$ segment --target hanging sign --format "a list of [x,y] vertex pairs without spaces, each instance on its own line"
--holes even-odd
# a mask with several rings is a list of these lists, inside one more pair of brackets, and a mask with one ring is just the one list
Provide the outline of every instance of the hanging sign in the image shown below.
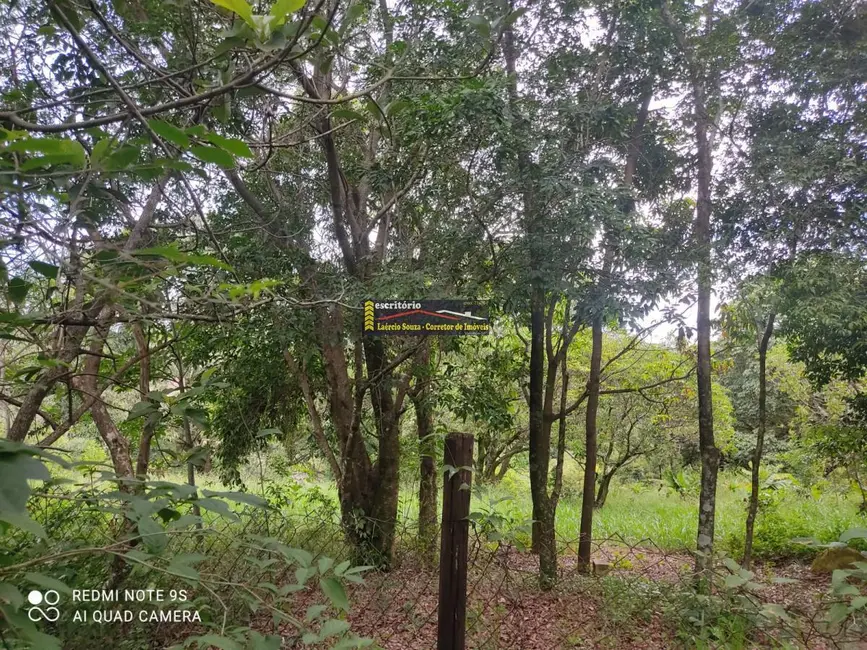
[[363,326],[363,334],[375,336],[384,335],[481,335],[488,334],[491,328],[486,309],[482,304],[455,300],[366,300],[363,304],[364,313]]

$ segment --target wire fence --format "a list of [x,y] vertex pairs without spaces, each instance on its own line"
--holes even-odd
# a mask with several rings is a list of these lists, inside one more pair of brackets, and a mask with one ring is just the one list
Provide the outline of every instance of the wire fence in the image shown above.
[[[577,561],[578,540],[558,538],[558,576],[553,589],[540,589],[538,559],[509,532],[500,530],[479,516],[471,524],[467,590],[467,647],[476,649],[734,647],[867,648],[867,632],[858,618],[832,625],[826,617],[833,600],[828,594],[829,576],[815,576],[802,564],[761,565],[745,576],[730,560],[717,562],[711,594],[697,592],[691,554],[663,549],[650,540],[628,540],[617,535],[594,540],[592,569],[587,573]],[[309,563],[328,562],[328,566],[353,559],[353,549],[343,532],[335,503],[320,498],[277,502],[266,508],[243,506],[222,513],[204,512],[205,525],[171,531],[171,517],[166,522],[167,541],[156,554],[170,564],[176,556],[196,554],[203,558],[196,568],[201,584],[189,605],[202,613],[203,623],[183,625],[161,622],[92,628],[56,625],[52,631],[65,640],[64,649],[93,648],[95,639],[118,648],[163,648],[179,642],[211,621],[247,626],[282,637],[282,648],[330,646],[304,642],[304,627],[323,597],[313,584],[296,589],[278,605],[284,617],[274,617],[269,594],[299,580],[296,566],[273,562],[275,543],[310,553]],[[350,609],[345,616],[355,634],[372,639],[377,647],[395,650],[437,648],[438,558],[422,554],[415,520],[404,516],[398,523],[393,561],[388,571],[370,570],[362,582],[347,584]],[[58,490],[31,497],[30,515],[49,532],[45,541],[9,529],[2,540],[8,561],[45,560],[34,569],[85,588],[101,588],[111,579],[114,554],[87,549],[113,548],[123,531],[124,521],[96,495],[72,497]],[[171,571],[157,571],[138,565],[124,580],[124,586],[179,588],[190,583]],[[245,597],[245,590],[255,591],[256,599]]]

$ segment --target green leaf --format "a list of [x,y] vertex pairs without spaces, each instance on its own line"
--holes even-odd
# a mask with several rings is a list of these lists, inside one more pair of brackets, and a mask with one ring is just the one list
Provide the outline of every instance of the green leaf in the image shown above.
[[302,586],[306,584],[307,580],[317,573],[316,567],[310,566],[305,567],[301,566],[296,569],[295,573],[295,577],[298,584]]
[[282,643],[282,637],[275,635],[263,635],[257,631],[253,630],[250,633],[250,640],[252,644],[252,650],[280,650]]
[[777,618],[786,619],[786,620],[790,618],[784,607],[782,605],[775,603],[765,603],[762,608],[763,613],[768,616]]
[[826,620],[832,624],[837,624],[845,620],[849,614],[849,607],[844,603],[836,603],[830,607],[826,615]]
[[8,583],[0,583],[0,600],[4,601],[10,604],[13,608],[18,609],[24,604],[25,600],[23,596],[16,587]]
[[8,295],[10,300],[16,305],[21,305],[24,301],[31,285],[22,278],[18,277],[14,277],[8,281]]
[[58,0],[50,8],[51,11],[56,12],[60,11],[77,31],[81,31],[83,25],[81,18],[76,10],[74,3],[69,0]]
[[7,151],[18,152],[38,153],[45,154],[44,161],[48,164],[70,164],[77,167],[84,168],[86,164],[86,153],[82,145],[76,140],[52,138],[25,138],[14,141],[5,148]]
[[215,257],[207,255],[188,254],[185,259],[189,264],[205,266],[211,266],[230,271],[233,270],[231,266],[223,261]]
[[97,141],[92,150],[91,155],[91,163],[95,164],[106,158],[110,151],[112,146],[112,140],[108,137],[104,137]]
[[325,638],[339,634],[340,634],[346,631],[350,628],[350,624],[346,620],[333,619],[329,619],[321,626],[319,634],[320,638]]
[[105,169],[113,171],[124,169],[137,162],[141,154],[141,148],[134,146],[128,145],[122,147],[110,155],[105,162]]
[[188,515],[184,515],[168,524],[167,528],[170,530],[180,530],[197,525],[202,522],[201,517],[189,514]]
[[224,491],[216,492],[208,490],[203,490],[203,495],[207,497],[217,496],[241,503],[257,507],[266,507],[268,503],[265,499],[254,494],[244,492],[232,491]]
[[725,577],[724,583],[726,588],[736,588],[742,586],[749,581],[739,575],[730,575]]
[[360,2],[355,2],[350,5],[346,11],[338,31],[343,37],[351,26],[351,25],[359,19],[364,12],[364,5]]
[[147,563],[151,561],[154,556],[141,550],[137,549],[132,549],[124,555],[130,558],[134,561],[140,563]]
[[848,580],[851,575],[851,571],[844,569],[835,569],[832,573],[832,578],[831,582],[833,587],[838,587],[847,583]]
[[16,453],[0,453],[0,508],[0,514],[4,515],[13,514],[26,515],[26,507],[31,489],[28,481],[33,480],[49,481],[51,477],[49,472],[43,462],[24,451]]
[[200,576],[197,570],[187,565],[177,563],[173,561],[168,565],[168,571],[176,575],[194,580],[199,580]]
[[320,574],[324,574],[332,567],[334,562],[333,559],[326,557],[320,557],[318,561],[318,569]]
[[164,550],[168,543],[168,539],[162,526],[149,516],[139,518],[138,524],[138,531],[142,538],[144,544],[151,553],[158,554]]
[[356,566],[349,569],[344,572],[345,575],[354,575],[371,570],[375,568],[374,566],[368,566],[365,565],[361,566]]
[[72,589],[62,582],[54,578],[40,573],[30,572],[24,574],[24,578],[35,585],[70,595],[72,594]]
[[10,300],[17,305],[23,303],[31,286],[31,284],[19,277],[13,277],[8,281],[7,290]]
[[172,557],[172,564],[193,565],[207,560],[209,556],[199,553],[182,553]]
[[334,118],[336,117],[346,119],[351,119],[363,121],[366,117],[364,115],[357,111],[349,109],[336,109],[331,112],[331,117]]
[[207,163],[213,163],[225,168],[232,168],[236,165],[233,156],[226,151],[217,147],[200,145],[191,147],[190,151],[200,160]]
[[223,501],[211,498],[203,498],[197,500],[198,505],[202,508],[219,514],[236,521],[238,518],[236,514],[230,510],[229,506]]
[[230,266],[224,262],[211,256],[184,253],[174,246],[163,246],[138,249],[132,253],[136,256],[147,256],[162,257],[170,261],[177,263],[184,263],[188,264],[213,266],[227,270],[231,270]]
[[491,35],[491,29],[490,24],[484,16],[478,15],[473,15],[468,18],[467,21],[474,26],[483,38],[489,39]]
[[349,608],[349,602],[343,585],[336,579],[332,577],[320,578],[320,587],[322,591],[329,599],[334,606],[339,609],[348,612]]
[[390,117],[405,109],[411,105],[410,102],[404,99],[396,99],[387,105],[385,109],[385,114]]
[[514,24],[520,17],[527,13],[528,9],[526,7],[522,7],[515,10],[510,13],[503,18],[502,23],[504,27]]
[[148,256],[161,257],[174,262],[184,263],[187,259],[187,255],[174,246],[163,246],[161,247],[152,247],[140,249],[133,252],[133,255],[138,256]]
[[342,650],[362,648],[373,645],[373,640],[368,638],[363,638],[352,636],[347,636],[340,640],[332,646],[332,650]]
[[125,421],[131,421],[141,417],[147,416],[157,411],[158,410],[156,406],[153,402],[145,400],[136,403],[130,411]]
[[327,606],[322,604],[318,604],[308,607],[306,613],[305,620],[312,621],[320,616],[327,608]]
[[224,137],[214,133],[208,133],[205,138],[216,146],[237,156],[248,158],[253,158],[254,156],[248,145],[242,140]]
[[230,638],[214,634],[207,634],[202,636],[194,637],[190,640],[197,640],[198,646],[201,650],[214,646],[222,650],[242,650],[242,648],[237,642]]
[[375,119],[379,121],[386,117],[384,112],[375,100],[369,97],[365,103],[365,107],[369,114]]
[[32,519],[25,513],[18,513],[6,511],[0,511],[0,520],[31,534],[38,538],[43,539],[48,538],[47,534],[43,527],[37,522]]
[[283,23],[288,15],[296,12],[305,6],[306,0],[277,0],[270,8],[270,15],[277,19],[274,23],[278,25],[283,24]]
[[249,25],[253,26],[252,15],[252,6],[245,0],[210,0],[215,4],[226,9],[238,15]]
[[190,139],[184,131],[169,123],[161,120],[151,119],[149,122],[150,127],[161,137],[169,141],[181,149],[187,149],[190,145]]

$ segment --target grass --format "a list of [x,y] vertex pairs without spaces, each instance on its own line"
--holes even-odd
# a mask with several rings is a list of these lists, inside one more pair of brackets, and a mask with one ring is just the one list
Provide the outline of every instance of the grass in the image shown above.
[[[594,511],[594,539],[622,536],[629,544],[648,540],[667,552],[694,549],[698,511],[697,494],[678,495],[664,488],[638,483],[614,483],[604,508]],[[761,510],[757,521],[755,549],[756,555],[771,558],[809,554],[810,548],[792,540],[801,537],[811,537],[823,542],[836,541],[840,534],[849,528],[866,526],[867,518],[858,514],[858,502],[854,494],[823,493],[817,498],[807,490],[788,488],[773,493],[771,502]],[[720,475],[717,493],[716,534],[721,550],[733,556],[740,555],[745,526],[748,485],[739,474],[725,472]],[[528,488],[515,490],[525,477],[519,475],[499,486],[483,486],[475,491],[473,509],[493,509],[510,521],[530,521],[532,511]],[[581,497],[571,494],[560,500],[557,513],[557,532],[559,538],[570,542],[579,538],[581,511]]]
[[[754,551],[757,557],[771,559],[811,554],[815,551],[792,540],[801,537],[814,538],[823,543],[834,541],[847,529],[867,526],[867,517],[858,513],[857,495],[838,490],[819,491],[790,486],[769,493],[769,504],[762,507],[757,521]],[[619,482],[615,479],[605,506],[594,513],[594,538],[601,539],[618,536],[632,544],[650,541],[664,551],[681,551],[694,549],[697,521],[697,489],[691,489],[682,496],[665,487],[635,482]],[[263,457],[262,475],[258,461],[251,462],[242,472],[243,481],[253,493],[263,484],[272,498],[275,492],[285,496],[278,500],[285,516],[305,516],[330,504],[336,509],[338,501],[335,485],[321,472],[306,468],[309,478],[296,482],[287,468],[277,469]],[[488,514],[491,525],[527,538],[532,510],[527,472],[511,470],[498,485],[474,485],[471,510]],[[725,470],[720,475],[717,492],[716,537],[721,551],[738,558],[742,551],[749,483],[745,475]],[[564,493],[557,512],[557,532],[560,539],[577,547],[581,513],[580,488],[583,476],[577,466],[568,468],[564,480]],[[405,527],[413,527],[417,514],[417,486],[410,477],[401,487],[399,517]],[[225,489],[214,472],[196,477],[200,486],[215,490]],[[82,455],[92,460],[105,455],[97,444],[90,444]],[[186,482],[180,471],[172,471],[158,478],[165,481]]]

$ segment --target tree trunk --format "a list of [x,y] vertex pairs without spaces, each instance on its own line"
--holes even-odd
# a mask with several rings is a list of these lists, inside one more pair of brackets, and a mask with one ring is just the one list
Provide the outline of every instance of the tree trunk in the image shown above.
[[853,479],[859,488],[862,499],[862,501],[859,507],[859,513],[863,514],[867,514],[867,490],[861,478],[857,463],[851,467],[850,473]]
[[[102,439],[109,453],[120,490],[130,492],[135,491],[133,484],[136,478],[135,465],[130,449],[130,442],[118,429],[109,412],[105,402],[101,399],[96,399],[90,408],[92,417],[98,433]],[[98,381],[102,351],[105,344],[105,332],[98,330],[86,353],[82,375],[74,379],[74,385],[85,396],[99,394]]]
[[[141,493],[144,484],[137,480],[134,461],[130,449],[130,442],[120,431],[113,420],[104,401],[97,398],[90,407],[91,415],[98,432],[109,453],[120,491],[129,494]],[[75,378],[74,383],[77,389],[84,395],[98,395],[98,381],[102,350],[105,344],[105,332],[97,329],[85,357],[82,375]],[[116,537],[123,544],[114,548],[122,554],[125,550],[137,546],[139,542],[136,523],[126,516],[122,517]],[[106,589],[117,589],[130,573],[131,567],[121,555],[115,555],[112,560],[110,573]]]
[[436,440],[434,436],[433,410],[431,402],[430,385],[428,377],[430,357],[429,342],[425,342],[420,360],[425,369],[425,375],[421,380],[418,392],[412,397],[416,415],[420,467],[418,531],[419,541],[424,561],[435,562],[437,547],[437,503]]
[[[172,347],[172,352],[175,357],[178,373],[178,387],[180,395],[184,395],[187,389],[185,377],[185,368],[182,357],[178,352],[176,348]],[[183,440],[187,453],[191,453],[195,446],[191,425],[188,416],[182,415],[182,422]],[[195,466],[191,459],[187,461],[187,484],[192,487],[196,487],[196,483]],[[196,500],[192,505],[192,512],[195,517],[201,517],[201,509]],[[197,530],[202,530],[202,522],[198,521],[196,525]],[[196,543],[198,545],[202,542],[202,538],[197,538]]]
[[385,368],[387,364],[384,344],[380,339],[366,338],[363,342],[368,375],[372,382],[369,389],[375,422],[378,426],[378,449],[377,462],[375,466],[373,500],[368,516],[371,533],[368,544],[372,559],[378,560],[374,566],[388,567],[391,563],[398,508],[400,447],[398,412],[392,390],[391,379]]
[[[151,363],[148,339],[143,327],[137,323],[132,325],[132,329],[140,358],[141,356],[140,366],[139,389],[141,401],[147,401],[150,390]],[[149,467],[151,443],[156,433],[158,422],[145,418],[142,427],[136,463],[136,476],[142,481],[146,480]]]
[[535,264],[542,247],[539,217],[535,210],[534,187],[531,175],[533,164],[526,142],[528,136],[526,119],[520,111],[516,62],[518,56],[513,29],[507,28],[503,35],[503,51],[508,75],[509,105],[513,132],[517,141],[517,164],[520,181],[524,229],[532,248],[529,274],[531,278],[530,312],[529,411],[529,466],[532,506],[532,550],[540,555],[540,582],[543,588],[551,586],[556,578],[556,552],[553,547],[553,526],[547,486],[550,456],[550,428],[546,426],[544,414],[545,383],[545,324],[546,292],[539,277],[534,277]]
[[[591,357],[587,387],[587,400],[585,426],[585,439],[586,461],[583,481],[582,502],[582,511],[579,541],[578,564],[579,570],[589,571],[591,566],[593,511],[597,507],[596,482],[596,475],[598,436],[597,425],[599,398],[601,379],[601,365],[603,334],[602,330],[603,316],[601,312],[592,321],[592,342]],[[641,150],[641,139],[648,115],[650,102],[652,97],[652,79],[646,84],[636,116],[636,121],[627,146],[626,164],[624,170],[623,184],[626,191],[632,192],[634,176]],[[607,242],[599,285],[602,290],[613,265],[614,242]],[[630,215],[634,208],[634,199],[629,195],[620,203],[620,211],[625,215]],[[608,484],[605,484],[605,494],[607,495]]]
[[540,580],[543,586],[550,586],[556,580],[556,554],[554,550],[553,525],[547,485],[550,459],[550,429],[544,421],[544,411],[545,307],[544,290],[540,287],[533,287],[531,298],[531,343],[529,371],[529,461],[531,492],[533,507],[533,550],[540,556]]
[[557,580],[557,554],[555,525],[556,521],[556,507],[553,501],[547,497],[540,503],[538,522],[534,522],[538,529],[538,535],[539,545],[538,549],[540,574],[540,588],[544,590],[553,588]]
[[698,300],[697,311],[697,383],[699,426],[699,441],[702,467],[698,525],[696,571],[702,575],[710,569],[712,562],[715,522],[716,492],[720,454],[715,444],[713,424],[710,325],[711,312],[710,301],[712,290],[711,247],[711,183],[712,161],[708,134],[709,120],[705,103],[704,87],[698,79],[693,83],[695,106],[695,125],[698,154],[698,197],[694,235],[699,254],[697,289]]
[[[10,404],[7,402],[3,402],[4,422],[4,436],[8,434],[11,428],[13,418]],[[3,343],[0,347],[0,382],[5,384],[6,370],[6,352],[7,344]]]
[[613,479],[614,471],[603,473],[603,474],[600,480],[599,486],[595,502],[595,509],[601,509],[604,505],[608,496],[612,479]]
[[[687,63],[693,99],[693,117],[697,154],[697,203],[693,234],[697,258],[697,378],[699,441],[702,466],[697,538],[696,571],[700,578],[706,576],[712,565],[715,521],[716,492],[720,455],[714,441],[712,392],[710,330],[710,299],[712,290],[711,231],[712,196],[712,149],[709,133],[712,123],[707,107],[707,95],[705,75],[698,62],[694,46],[687,39],[682,27],[672,16],[668,0],[663,0],[660,8],[663,18],[670,28]],[[712,31],[713,2],[706,6],[706,35]]]
[[486,436],[481,431],[476,439],[476,448],[474,457],[475,475],[477,483],[484,483],[487,477],[487,473],[490,468],[488,463],[486,463],[486,458],[488,451],[488,447],[486,443]]
[[[399,405],[393,396],[383,341],[367,339],[356,343],[354,387],[350,378],[344,346],[344,330],[342,314],[339,306],[320,308],[318,321],[323,363],[328,390],[328,404],[340,451],[338,488],[342,525],[348,541],[353,548],[355,563],[385,568],[390,565],[397,517],[400,442],[398,429]],[[377,463],[371,462],[363,435],[361,423],[365,391],[369,390],[378,442]],[[316,411],[312,400],[307,400],[309,410]],[[365,365],[368,386],[364,377]]]
[[767,391],[766,361],[769,342],[773,333],[775,315],[772,311],[768,317],[765,329],[758,347],[759,375],[758,418],[757,440],[752,460],[751,477],[751,488],[746,525],[743,566],[747,571],[751,566],[755,519],[758,511],[760,487],[760,468],[766,431],[767,417],[766,399]]
[[[386,567],[390,564],[397,518],[400,451],[399,421],[403,394],[393,389],[385,342],[370,337],[360,338],[360,327],[356,330],[354,376],[350,379],[345,346],[347,337],[340,305],[316,309],[326,378],[331,419],[337,433],[342,478],[339,485],[342,520],[347,537],[356,552],[355,560],[362,564]],[[371,128],[362,147],[361,168],[355,183],[342,163],[329,113],[325,112],[312,123],[325,160],[331,211],[331,223],[345,269],[362,287],[367,286],[382,266],[389,243],[391,207],[372,219],[369,213],[370,179],[377,162],[379,130]],[[296,61],[288,64],[306,93],[314,101],[332,100],[331,73],[316,64],[310,74]],[[377,438],[376,461],[372,462],[363,438],[362,421],[366,395],[370,398]],[[379,4],[387,44],[391,39],[391,20],[386,2]],[[244,189],[246,201],[261,215],[269,219],[268,211]],[[308,262],[307,278],[309,289],[314,294],[316,265]],[[387,101],[388,87],[386,83],[375,100],[382,104]],[[236,189],[243,188],[243,182],[235,175],[229,177]],[[374,244],[371,237],[374,227],[378,228]]]
[[[62,362],[56,367],[47,369],[33,384],[21,401],[18,411],[11,425],[7,430],[7,438],[12,441],[23,442],[28,434],[33,421],[40,409],[42,403],[56,382],[68,375],[68,365],[79,356],[81,346],[90,330],[90,325],[59,326],[63,331],[63,347],[56,352],[55,360]],[[147,232],[162,198],[162,194],[169,177],[167,174],[154,186],[124,246],[124,251],[129,252],[139,247]],[[108,305],[111,292],[105,291],[97,296],[92,303],[86,306],[80,306],[82,321],[105,321],[112,312]]]
[[[697,380],[699,441],[701,460],[701,488],[699,500],[696,571],[701,575],[710,569],[712,562],[715,522],[716,491],[720,457],[719,451],[715,445],[713,421],[710,330],[710,307],[711,285],[709,220],[710,214],[709,192],[710,188],[709,149],[698,157],[708,161],[699,165],[699,198],[696,232],[697,245],[702,249],[702,258],[699,263],[698,284],[697,335]],[[707,147],[706,138],[699,138],[701,151]]]
[[583,484],[582,507],[578,555],[578,566],[580,571],[589,572],[591,564],[592,526],[595,495],[597,455],[597,419],[599,398],[603,335],[602,328],[602,314],[595,316],[592,325],[592,344],[590,364],[587,386],[587,397],[585,427],[586,458]]

